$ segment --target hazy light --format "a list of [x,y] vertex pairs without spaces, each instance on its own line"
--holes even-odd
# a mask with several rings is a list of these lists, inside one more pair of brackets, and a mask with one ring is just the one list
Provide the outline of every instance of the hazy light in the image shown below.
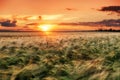
[[38,27],[41,31],[45,31],[46,32],[51,30],[55,25],[49,24],[42,24],[44,25],[39,25]]
[[37,16],[32,16],[26,19],[30,20],[38,20],[40,18]]

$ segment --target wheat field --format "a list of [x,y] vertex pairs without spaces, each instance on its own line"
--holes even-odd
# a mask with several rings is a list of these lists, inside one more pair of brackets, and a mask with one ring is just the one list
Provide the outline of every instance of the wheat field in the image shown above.
[[120,33],[100,32],[55,32],[51,33],[49,32],[44,34],[40,32],[0,32],[0,80],[120,80]]

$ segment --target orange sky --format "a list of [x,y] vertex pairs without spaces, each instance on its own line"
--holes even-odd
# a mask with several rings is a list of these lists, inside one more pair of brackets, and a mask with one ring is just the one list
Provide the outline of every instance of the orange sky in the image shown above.
[[[42,17],[44,21],[53,22],[87,22],[92,21],[90,22],[98,21],[106,19],[116,19],[120,18],[120,16],[115,15],[117,14],[109,15],[107,14],[109,13],[97,11],[97,9],[100,9],[101,7],[108,6],[116,6],[120,5],[120,0],[0,0],[0,10],[1,10],[0,14],[1,16],[14,15],[21,15],[19,16],[26,15],[30,15],[34,16],[38,15],[42,16]],[[33,21],[34,23],[34,20]]]
[[[102,12],[100,12],[94,9],[98,9],[104,6],[115,5],[120,5],[120,0],[0,0],[1,1],[6,1],[6,4],[2,8],[1,15],[2,13],[5,14],[13,14],[15,15],[20,14],[21,16],[21,14],[25,15],[23,14],[32,15],[59,15],[57,14],[62,15],[67,17],[65,18],[70,18],[65,20],[74,21],[96,21],[104,19],[117,18],[119,17],[115,15],[108,16],[106,13]],[[64,9],[69,8],[73,9],[74,10],[68,11]]]

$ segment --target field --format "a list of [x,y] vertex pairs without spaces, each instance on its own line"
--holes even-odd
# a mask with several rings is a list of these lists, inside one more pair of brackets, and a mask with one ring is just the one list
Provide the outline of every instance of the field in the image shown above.
[[0,80],[120,80],[120,33],[99,32],[54,32],[52,33],[48,32],[44,33],[38,32],[9,32],[0,32]]

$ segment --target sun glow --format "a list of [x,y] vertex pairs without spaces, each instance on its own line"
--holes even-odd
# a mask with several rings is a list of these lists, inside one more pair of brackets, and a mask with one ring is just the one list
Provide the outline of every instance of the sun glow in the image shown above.
[[51,31],[51,29],[56,25],[48,24],[42,24],[44,25],[39,25],[38,27],[41,31],[48,32],[46,31]]

